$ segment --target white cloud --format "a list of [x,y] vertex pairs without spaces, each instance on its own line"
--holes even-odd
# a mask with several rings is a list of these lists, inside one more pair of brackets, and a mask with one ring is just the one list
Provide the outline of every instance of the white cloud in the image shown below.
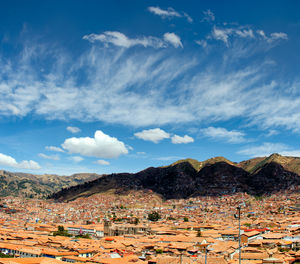
[[74,137],[66,139],[62,145],[63,148],[67,150],[71,153],[78,153],[84,156],[98,157],[103,158],[116,158],[124,154],[128,154],[128,151],[124,143],[120,141],[117,138],[104,134],[100,129],[95,132],[94,138],[86,137],[80,137],[78,138]]
[[186,12],[182,12],[182,14],[176,11],[172,8],[170,7],[166,10],[163,9],[159,7],[155,7],[151,6],[153,7],[148,7],[149,12],[153,13],[154,14],[159,16],[164,19],[167,18],[181,17],[185,17],[190,24],[191,22],[192,24],[193,20]]
[[81,131],[78,127],[67,126],[69,127],[66,128],[69,132],[73,133],[77,133]]
[[150,129],[141,131],[134,134],[137,138],[142,139],[146,141],[150,141],[156,143],[164,139],[170,138],[170,134],[159,128],[154,128],[156,129]]
[[227,44],[228,44],[228,41],[230,34],[231,36],[232,30],[231,28],[224,29],[218,28],[214,26],[212,33],[212,37],[217,40],[220,40]]
[[94,163],[101,165],[109,165],[111,164],[107,161],[103,160],[98,160]]
[[48,155],[41,153],[39,153],[38,156],[45,159],[56,160],[60,160],[60,159],[59,155]]
[[106,45],[111,44],[119,47],[128,48],[135,46],[151,47],[156,48],[166,48],[170,44],[176,48],[183,47],[181,42],[180,37],[173,33],[166,33],[163,35],[163,39],[151,36],[135,38],[129,38],[124,34],[120,32],[114,31],[107,31],[101,34],[92,34],[84,36],[83,39],[87,40],[93,43],[93,42],[98,41],[103,43]]
[[203,47],[204,48],[208,47],[207,46],[207,41],[205,40],[196,40],[195,43]]
[[206,21],[209,22],[215,21],[215,17],[214,13],[210,10],[209,9],[205,11],[203,11],[204,16],[202,20],[202,21]]
[[287,40],[289,36],[285,33],[281,32],[277,32],[271,33],[269,37],[267,36],[263,30],[256,30],[256,34],[251,28],[240,27],[242,26],[227,28],[218,28],[214,25],[211,35],[207,37],[210,38],[223,41],[228,47],[229,41],[229,37],[233,37],[233,36],[241,38],[256,39],[259,37],[265,39],[268,43],[272,43],[276,40]]
[[186,135],[182,137],[177,135],[173,135],[175,136],[172,136],[171,140],[173,144],[185,144],[194,142],[194,139],[191,137],[187,135]]
[[133,38],[129,38],[124,34],[120,32],[114,31],[107,31],[102,34],[94,34],[86,35],[82,38],[86,40],[87,40],[93,43],[93,42],[98,41],[103,43],[107,45],[112,44],[116,46],[127,48],[140,45],[140,46],[149,47],[160,48],[164,48],[166,47],[166,43],[162,40],[156,37],[149,36],[147,37]]
[[183,159],[185,158],[178,156],[165,156],[167,157],[162,157],[154,158],[154,160],[167,161],[171,161],[176,160],[174,161],[178,160]]
[[148,7],[148,9],[151,13],[155,13],[154,14],[162,17],[163,18],[177,17],[181,17],[181,14],[180,14],[174,10],[175,9],[169,7],[167,10],[164,10],[159,7],[155,7],[151,6],[152,7]]
[[192,17],[187,14],[188,13],[183,12],[183,16],[186,17],[186,18],[189,23],[193,23],[193,21]]
[[258,35],[259,35],[265,39],[267,38],[264,31],[262,30],[258,30],[256,31]]
[[17,162],[13,157],[0,153],[0,163],[1,165],[15,168],[24,169],[36,170],[41,168],[39,164],[36,162],[32,160],[26,161],[28,160],[24,160],[20,162]]
[[[274,75],[274,70],[279,69],[279,65],[269,63],[261,53],[265,54],[265,47],[275,45],[279,40],[267,45],[268,41],[258,41],[259,34],[255,32],[255,40],[241,37],[234,33],[235,41],[225,49],[211,47],[192,54],[174,49],[166,50],[136,50],[99,48],[93,45],[75,59],[60,51],[47,47],[40,49],[41,44],[30,42],[23,50],[8,61],[0,60],[0,117],[19,117],[32,115],[50,120],[76,120],[88,122],[102,122],[136,127],[156,127],[172,124],[188,124],[210,120],[211,123],[236,119],[242,120],[243,125],[258,126],[264,129],[279,129],[283,128],[300,133],[300,108],[299,81],[297,76],[287,81]],[[255,60],[251,59],[240,65],[241,52],[247,59],[255,55]],[[43,72],[36,71],[37,67],[41,68],[49,61],[49,67]],[[78,81],[78,76],[84,76],[83,80]],[[287,93],[293,87],[293,92]]]
[[174,33],[165,33],[164,35],[164,39],[165,41],[170,43],[176,48],[180,47],[183,48],[183,45],[182,45],[180,37]]
[[272,129],[268,131],[268,134],[267,132],[265,136],[267,137],[271,137],[271,136],[279,134],[279,131]]
[[300,150],[287,150],[286,151],[282,151],[278,154],[280,154],[284,156],[300,157]]
[[220,127],[207,127],[209,128],[201,129],[201,131],[204,136],[214,139],[221,140],[223,140],[230,143],[240,143],[245,141],[245,135],[243,132],[237,131],[234,130],[230,131],[224,128]]
[[270,43],[271,43],[277,40],[286,40],[288,39],[288,35],[286,33],[280,32],[275,32],[271,33],[269,37],[266,34],[263,30],[257,30],[256,33],[265,40]]
[[60,152],[64,152],[64,150],[59,147],[53,146],[46,146],[45,149],[49,151]]
[[69,159],[77,163],[78,163],[84,160],[85,159],[80,156],[72,156],[70,157],[69,158]]
[[240,29],[239,31],[239,29],[234,32],[239,36],[243,38],[254,38],[254,33],[252,29]]
[[252,157],[267,156],[268,156],[274,153],[277,153],[281,155],[288,156],[295,156],[300,157],[300,150],[294,150],[292,149],[288,146],[284,144],[278,143],[272,143],[266,142],[261,145],[257,146],[252,146],[246,147],[246,148],[239,151],[238,154],[240,154]]
[[286,33],[280,32],[273,32],[275,33],[271,33],[270,38],[273,42],[273,40],[282,39],[286,40],[288,39],[288,35]]

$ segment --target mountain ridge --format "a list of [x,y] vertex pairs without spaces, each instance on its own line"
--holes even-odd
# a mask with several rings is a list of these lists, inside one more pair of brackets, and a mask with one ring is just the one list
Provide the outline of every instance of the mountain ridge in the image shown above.
[[[217,157],[201,162],[194,159],[186,159],[175,162],[168,166],[154,168],[150,167],[137,173],[123,173],[106,175],[93,181],[65,189],[50,196],[50,197],[60,201],[69,201],[77,198],[113,190],[118,194],[133,190],[151,190],[166,199],[173,199],[188,198],[193,196],[210,195],[219,195],[230,194],[238,192],[246,192],[255,195],[260,195],[269,194],[275,191],[286,190],[290,190],[295,191],[299,185],[299,174],[295,172],[300,171],[300,158],[288,157],[281,156],[278,154],[274,154],[268,157],[261,158],[235,163],[230,161],[223,157]],[[289,168],[290,164],[294,165]]]
[[[283,156],[275,153],[267,157],[259,157],[243,161],[237,163],[220,156],[201,161],[189,158],[177,161],[169,165],[155,168],[150,167],[136,173],[123,173],[106,175],[102,175],[94,173],[79,173],[68,176],[62,176],[51,174],[38,175],[19,172],[11,172],[0,169],[0,196],[18,196],[32,198],[58,197],[56,199],[64,200],[64,197],[58,198],[60,191],[65,192],[70,189],[70,194],[67,195],[67,200],[74,199],[78,196],[88,196],[92,193],[107,191],[114,189],[116,193],[121,193],[131,189],[149,189],[158,192],[161,196],[172,197],[174,192],[179,192],[180,196],[186,197],[196,195],[210,195],[232,191],[247,191],[251,193],[255,193],[255,187],[259,195],[260,189],[256,186],[260,180],[267,185],[268,181],[264,179],[264,175],[273,175],[268,170],[272,171],[276,174],[284,175],[290,177],[300,176],[300,158]],[[293,181],[286,185],[284,184],[284,180],[279,177],[282,188],[289,188]],[[250,175],[255,176],[251,181]],[[273,186],[277,181],[273,179]],[[216,181],[214,187],[212,181]],[[75,196],[71,193],[75,190]],[[84,189],[83,194],[79,191]],[[272,190],[272,185],[268,190]]]
[[0,170],[0,196],[17,196],[31,198],[45,198],[52,193],[60,190],[60,189],[72,186],[101,177],[102,176],[94,173],[90,173],[74,174],[70,176],[61,176],[53,174],[45,174],[39,175],[26,173],[16,172],[11,172],[4,170]]

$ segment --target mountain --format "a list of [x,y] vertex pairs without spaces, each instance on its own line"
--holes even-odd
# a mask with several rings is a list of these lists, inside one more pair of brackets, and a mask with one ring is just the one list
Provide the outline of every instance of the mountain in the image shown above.
[[102,193],[113,190],[117,194],[121,194],[131,190],[151,190],[166,199],[175,199],[192,197],[206,195],[219,195],[230,194],[238,192],[245,192],[255,195],[259,195],[270,194],[282,190],[296,190],[299,186],[300,158],[284,157],[274,153],[271,157],[257,158],[239,163],[235,163],[228,160],[223,157],[217,157],[202,162],[192,159],[180,160],[168,166],[155,168],[151,167],[135,174],[123,173],[106,175],[93,181],[88,182],[73,187],[65,188],[49,197],[62,201],[69,201],[81,197],[89,196],[98,193]]
[[274,153],[268,157],[264,157],[256,158],[241,162],[238,165],[242,168],[246,170],[251,173],[258,169],[262,168],[264,165],[273,162],[280,164],[283,168],[291,172],[293,172],[299,175],[300,175],[300,157],[292,157],[282,156],[276,153]]
[[41,198],[46,197],[54,192],[57,192],[63,188],[72,186],[96,179],[101,175],[84,173],[80,174],[75,174],[71,176],[66,176],[50,175],[46,174],[42,175],[38,175],[22,173],[16,173],[0,170],[0,196],[11,196],[32,197]]

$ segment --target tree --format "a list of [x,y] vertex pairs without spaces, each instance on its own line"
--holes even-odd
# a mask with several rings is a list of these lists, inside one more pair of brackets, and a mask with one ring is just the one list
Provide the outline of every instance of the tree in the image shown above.
[[55,236],[62,236],[71,237],[72,235],[67,232],[64,228],[63,226],[58,226],[58,231],[54,231],[53,234]]
[[148,214],[148,220],[153,221],[158,221],[161,217],[159,213],[155,211],[154,211]]
[[202,235],[200,228],[197,232],[197,237],[201,237]]
[[135,218],[134,223],[136,226],[139,222],[139,218]]
[[190,220],[186,217],[184,217],[184,222],[188,222]]

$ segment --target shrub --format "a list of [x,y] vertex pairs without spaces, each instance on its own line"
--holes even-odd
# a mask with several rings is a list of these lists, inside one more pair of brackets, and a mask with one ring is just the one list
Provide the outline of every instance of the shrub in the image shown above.
[[161,217],[159,213],[155,211],[148,214],[148,220],[153,221],[158,221]]
[[163,253],[163,249],[157,249],[155,250],[157,254],[162,254]]

